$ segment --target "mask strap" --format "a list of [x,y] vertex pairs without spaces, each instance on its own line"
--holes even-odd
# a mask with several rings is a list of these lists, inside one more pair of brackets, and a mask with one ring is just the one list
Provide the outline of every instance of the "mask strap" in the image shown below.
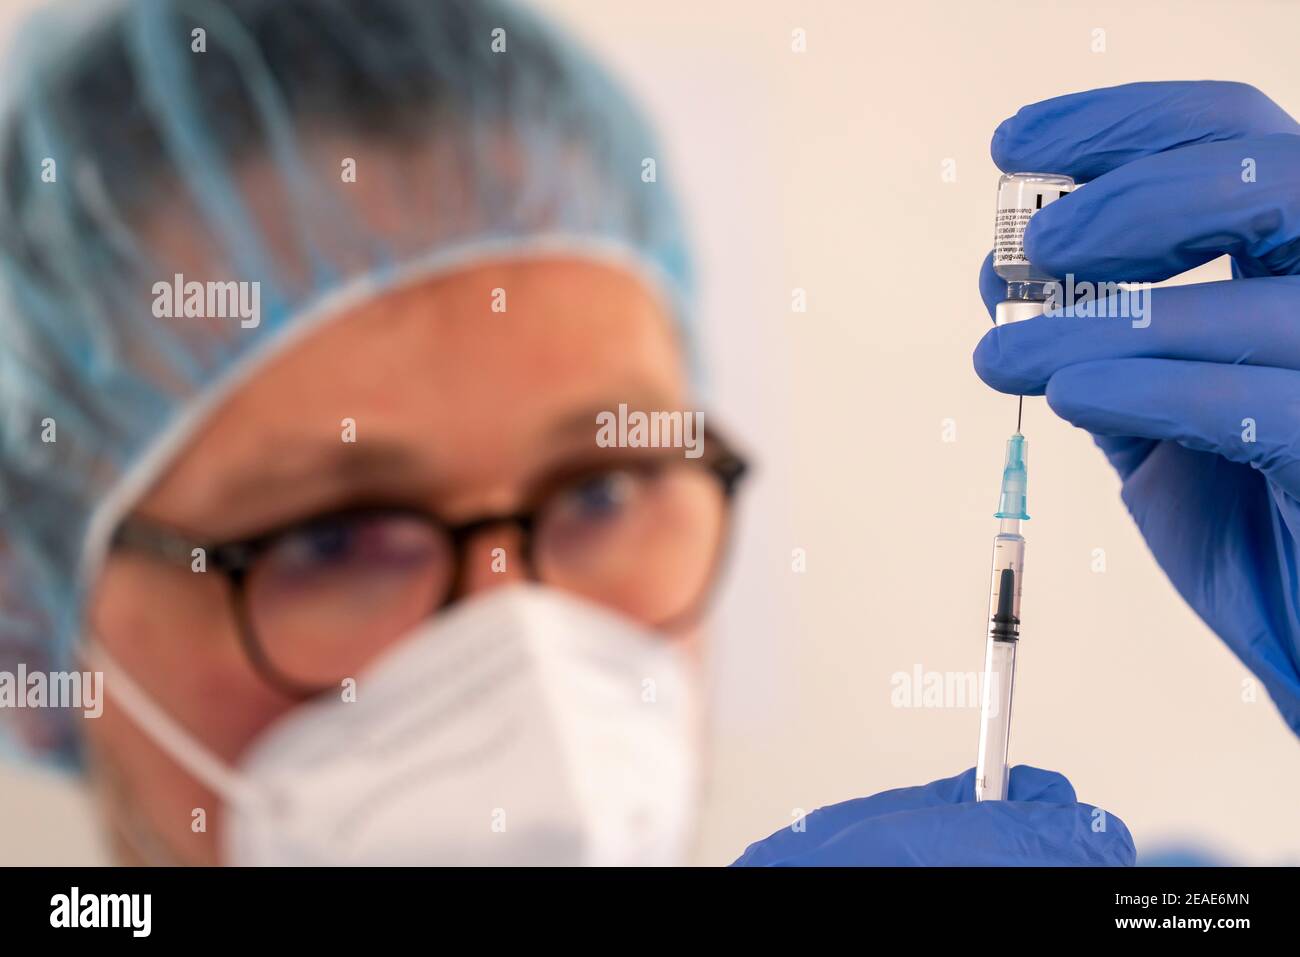
[[91,643],[82,651],[92,668],[111,676],[105,686],[134,722],[152,741],[195,778],[212,789],[228,803],[243,806],[262,802],[260,793],[248,784],[246,779],[217,756],[154,702],[151,698],[99,643]]

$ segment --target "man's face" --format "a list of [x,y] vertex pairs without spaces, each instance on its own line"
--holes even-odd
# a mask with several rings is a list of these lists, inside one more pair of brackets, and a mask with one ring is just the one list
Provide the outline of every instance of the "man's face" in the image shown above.
[[[592,262],[552,259],[486,265],[383,296],[328,323],[267,365],[224,403],[131,514],[215,542],[236,540],[362,499],[381,498],[428,511],[448,523],[518,510],[537,482],[596,456],[596,413],[626,404],[640,409],[685,409],[688,392],[675,330],[659,304],[633,277]],[[256,670],[241,645],[225,578],[120,550],[111,555],[93,593],[89,622],[95,636],[160,706],[214,752],[232,765],[263,729],[297,703]],[[191,863],[218,863],[219,799],[166,756],[114,703],[110,691],[102,719],[86,723],[89,758],[121,856],[129,860],[156,854]],[[519,560],[494,571],[493,549],[517,556],[518,530],[505,525],[485,529],[466,543],[460,596],[519,580],[526,572]],[[197,834],[191,826],[196,808],[205,809],[210,826]],[[493,289],[507,289],[507,310],[493,311]],[[355,424],[355,441],[345,440],[345,419]]]

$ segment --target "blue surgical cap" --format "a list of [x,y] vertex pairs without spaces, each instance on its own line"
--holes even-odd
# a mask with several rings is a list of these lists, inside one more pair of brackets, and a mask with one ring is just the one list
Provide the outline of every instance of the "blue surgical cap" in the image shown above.
[[[0,671],[72,669],[88,591],[114,527],[161,472],[207,413],[270,355],[364,298],[486,259],[555,254],[589,256],[621,263],[642,276],[685,324],[692,285],[682,231],[652,134],[625,95],[587,56],[525,11],[503,0],[79,0],[40,12],[22,28],[9,58],[0,119]],[[155,286],[180,274],[187,283],[260,283],[259,323],[157,317]],[[77,761],[76,711],[49,711],[21,736],[45,755]]]

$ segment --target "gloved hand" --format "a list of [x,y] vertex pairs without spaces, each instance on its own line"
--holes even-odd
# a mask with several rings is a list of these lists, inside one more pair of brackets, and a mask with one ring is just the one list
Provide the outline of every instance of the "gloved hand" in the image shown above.
[[[973,353],[976,371],[990,386],[1010,394],[1044,395],[1055,413],[1092,433],[1123,481],[1122,497],[1157,560],[1183,597],[1260,680],[1292,729],[1300,734],[1300,280],[1300,124],[1249,85],[1213,82],[1136,83],[1066,96],[1025,107],[998,127],[992,142],[993,159],[1002,170],[1068,173],[1088,185],[1044,207],[1031,221],[1024,240],[1029,260],[1059,278],[1073,272],[1076,281],[1159,281],[1228,253],[1233,257],[1233,280],[1150,291],[1149,326],[1137,329],[1130,320],[1041,317],[992,329]],[[986,260],[979,285],[990,311],[1006,289]]]
[[803,819],[804,829],[788,826],[749,847],[733,866],[813,866],[880,865],[996,866],[1019,865],[1131,866],[1136,853],[1128,829],[1119,818],[1077,801],[1072,785],[1058,773],[1021,765],[1012,769],[1008,801],[974,802],[974,769],[924,786],[893,790],[815,810]]

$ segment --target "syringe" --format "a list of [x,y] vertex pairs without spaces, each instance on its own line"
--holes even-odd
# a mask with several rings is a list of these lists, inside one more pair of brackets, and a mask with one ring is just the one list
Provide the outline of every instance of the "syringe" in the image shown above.
[[981,722],[974,794],[977,801],[1006,799],[1009,769],[1007,761],[1024,565],[1025,539],[1019,534],[1020,522],[1029,518],[1025,510],[1027,483],[1027,442],[1018,431],[1008,441],[997,517],[1002,521],[994,541],[989,606],[989,621],[982,692]]
[[[1027,443],[1020,431],[1024,396],[1018,399],[1016,431],[1008,440],[999,507],[996,517],[1002,521],[995,539],[990,587],[989,620],[982,694],[981,721],[975,790],[976,801],[1006,799],[1009,769],[1007,759],[1019,627],[1025,541],[1019,532],[1020,522],[1029,518],[1026,512]],[[1024,235],[1032,218],[1044,207],[1076,189],[1073,178],[1059,174],[1026,172],[1001,175],[998,185],[993,262],[995,273],[1007,283],[1005,299],[996,305],[994,319],[997,326],[1030,319],[1044,313],[1057,279],[1031,263],[1024,248]]]

